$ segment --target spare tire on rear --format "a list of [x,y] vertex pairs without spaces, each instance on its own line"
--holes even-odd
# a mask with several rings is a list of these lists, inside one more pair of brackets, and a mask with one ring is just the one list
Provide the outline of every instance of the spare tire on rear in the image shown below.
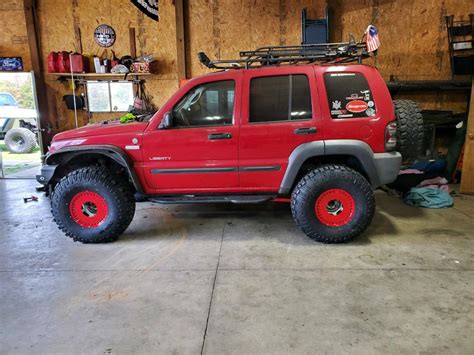
[[397,122],[397,150],[401,153],[404,164],[409,164],[422,156],[424,134],[423,117],[420,110],[414,101],[410,100],[393,100]]
[[32,152],[36,146],[36,135],[31,131],[25,128],[13,128],[8,131],[5,136],[5,144],[9,152],[15,154],[23,154]]

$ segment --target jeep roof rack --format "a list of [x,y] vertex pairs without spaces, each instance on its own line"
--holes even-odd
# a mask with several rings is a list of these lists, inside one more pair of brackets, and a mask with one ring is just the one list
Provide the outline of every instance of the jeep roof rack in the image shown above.
[[316,63],[329,64],[342,64],[354,62],[362,63],[362,59],[370,57],[364,42],[356,43],[352,37],[350,42],[314,44],[308,44],[284,46],[269,46],[257,48],[256,50],[240,52],[240,58],[236,59],[216,60],[210,60],[208,56],[203,52],[198,52],[198,59],[202,64],[211,69],[243,69],[280,65],[287,65]]

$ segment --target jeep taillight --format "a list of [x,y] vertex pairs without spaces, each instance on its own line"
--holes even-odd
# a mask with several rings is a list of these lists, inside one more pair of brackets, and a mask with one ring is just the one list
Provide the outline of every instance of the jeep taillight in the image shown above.
[[397,124],[394,120],[393,122],[388,123],[385,130],[385,150],[387,151],[391,151],[395,150],[397,143],[396,133],[397,131]]

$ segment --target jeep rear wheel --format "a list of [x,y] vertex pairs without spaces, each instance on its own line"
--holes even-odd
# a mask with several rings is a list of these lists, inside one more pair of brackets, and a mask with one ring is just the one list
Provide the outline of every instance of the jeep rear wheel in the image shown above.
[[403,162],[407,164],[411,163],[420,157],[422,154],[424,131],[423,117],[415,102],[411,100],[393,100],[397,122],[397,149],[402,155]]
[[86,167],[71,172],[59,181],[52,193],[51,200],[54,219],[60,229],[75,241],[86,243],[101,243],[114,241],[122,234],[132,221],[135,210],[135,203],[133,193],[129,185],[119,177],[112,175],[107,169],[98,167]]
[[339,165],[325,165],[312,171],[302,178],[293,191],[291,198],[291,207],[294,220],[304,233],[314,240],[323,243],[340,243],[350,241],[365,231],[370,224],[375,212],[375,201],[372,188],[367,180],[358,172],[345,166]]

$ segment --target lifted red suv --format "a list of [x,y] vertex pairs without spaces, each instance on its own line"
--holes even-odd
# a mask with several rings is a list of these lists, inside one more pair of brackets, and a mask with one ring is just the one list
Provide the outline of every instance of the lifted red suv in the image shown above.
[[52,201],[52,212],[59,228],[76,241],[91,243],[114,241],[128,227],[134,215],[136,194],[145,195],[148,200],[163,203],[187,203],[210,202],[257,203],[279,198],[289,198],[295,223],[311,238],[324,243],[336,243],[349,241],[367,229],[374,215],[375,204],[373,189],[396,179],[401,163],[401,155],[394,151],[396,144],[396,115],[389,91],[382,77],[374,67],[363,65],[311,65],[264,66],[254,69],[229,70],[202,76],[189,81],[152,117],[141,122],[122,124],[117,121],[100,123],[57,134],[53,140],[37,180],[48,187]]

